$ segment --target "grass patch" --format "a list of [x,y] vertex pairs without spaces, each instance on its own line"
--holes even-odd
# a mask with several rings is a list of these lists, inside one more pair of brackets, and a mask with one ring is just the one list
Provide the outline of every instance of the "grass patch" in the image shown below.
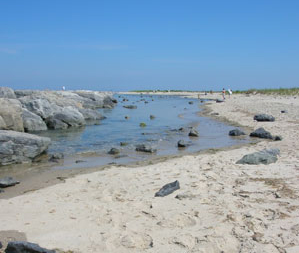
[[233,93],[238,94],[257,94],[274,95],[299,95],[299,88],[281,88],[277,89],[256,89],[242,90],[244,91],[239,90],[233,91]]

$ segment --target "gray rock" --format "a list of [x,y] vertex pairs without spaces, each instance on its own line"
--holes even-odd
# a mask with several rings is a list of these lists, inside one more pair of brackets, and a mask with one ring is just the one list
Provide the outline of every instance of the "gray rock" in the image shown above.
[[191,104],[195,103],[192,101],[187,102],[190,104]]
[[5,249],[5,253],[54,253],[57,251],[53,250],[49,250],[41,247],[37,244],[32,243],[23,241],[10,241],[12,242],[8,242],[7,248]]
[[137,106],[135,105],[126,105],[122,107],[125,107],[123,108],[132,109],[137,109]]
[[281,113],[287,113],[289,111],[285,110],[282,110]]
[[179,140],[177,144],[178,147],[186,147],[189,145],[185,143],[184,140]]
[[60,120],[54,118],[54,116],[51,116],[47,118],[46,117],[45,122],[46,124],[49,129],[57,130],[58,129],[67,129],[69,126],[65,123]]
[[151,147],[144,144],[140,144],[136,146],[136,151],[140,152],[153,153],[157,151],[157,150]]
[[240,164],[248,164],[252,165],[265,164],[275,163],[277,160],[277,156],[278,156],[280,152],[279,149],[267,149],[260,151],[245,155],[242,159],[239,160],[235,163]]
[[155,197],[163,197],[168,195],[179,189],[180,189],[179,180],[178,182],[177,180],[173,182],[165,185],[157,192],[155,193]]
[[1,121],[0,125],[2,126],[1,129],[7,130],[11,130],[23,132],[24,131],[22,115],[22,106],[20,102],[16,99],[14,99],[0,98],[0,113]]
[[225,102],[224,100],[220,99],[216,99],[216,103],[220,103]]
[[25,132],[38,131],[42,131],[47,130],[47,126],[45,122],[43,121],[41,117],[31,112],[24,108],[23,109],[23,115],[22,113],[23,124]]
[[91,109],[86,109],[82,108],[77,110],[79,110],[79,111],[83,116],[85,120],[101,120],[106,118],[106,117],[102,115],[99,111]]
[[265,114],[258,114],[254,116],[254,120],[263,122],[266,121],[271,121],[271,122],[275,121],[275,118],[273,116]]
[[55,153],[51,155],[49,159],[49,161],[53,162],[57,162],[62,159],[64,158],[64,154],[62,153]]
[[250,133],[250,137],[255,137],[269,139],[273,139],[273,137],[270,132],[266,131],[265,129],[261,127],[261,128],[256,129],[254,132]]
[[274,136],[273,139],[275,141],[281,141],[283,138],[280,136]]
[[13,186],[20,183],[21,182],[17,181],[11,177],[4,177],[6,178],[1,178],[0,181],[0,188],[4,188],[8,187]]
[[3,98],[16,99],[16,96],[14,92],[11,88],[7,87],[0,87],[0,98]]
[[230,131],[229,132],[229,136],[239,136],[244,135],[246,134],[242,131],[238,129],[234,129]]
[[120,146],[127,146],[129,144],[126,142],[120,142]]
[[36,136],[31,134],[12,131],[0,130],[0,165],[4,165],[16,163],[30,162],[36,157],[42,153],[47,149],[51,142],[50,138]]
[[150,115],[150,119],[152,120],[156,118],[154,115]]
[[189,133],[189,136],[194,137],[199,137],[199,134],[197,130],[193,128],[192,128]]
[[115,155],[120,153],[120,150],[116,148],[111,148],[109,152],[108,153],[108,154]]

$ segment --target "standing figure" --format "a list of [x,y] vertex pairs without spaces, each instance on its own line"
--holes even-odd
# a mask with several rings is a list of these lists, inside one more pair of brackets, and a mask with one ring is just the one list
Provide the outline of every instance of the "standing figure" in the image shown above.
[[229,87],[228,91],[229,97],[229,99],[232,94],[232,91]]
[[223,88],[222,92],[222,96],[225,101],[225,91],[226,93],[225,88]]

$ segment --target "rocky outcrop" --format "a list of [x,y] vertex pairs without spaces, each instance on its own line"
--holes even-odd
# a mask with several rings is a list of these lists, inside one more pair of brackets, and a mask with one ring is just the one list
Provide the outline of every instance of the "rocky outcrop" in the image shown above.
[[19,131],[22,132],[24,131],[22,115],[22,106],[20,102],[16,99],[0,98],[0,129],[9,130]]
[[49,138],[44,137],[40,137],[35,135],[13,131],[0,130],[0,165],[4,165],[16,163],[30,162],[33,159],[45,151],[48,147],[51,141]]
[[275,163],[277,160],[277,156],[278,156],[280,152],[279,149],[266,149],[261,151],[248,154],[242,157],[243,158],[239,160],[235,163],[240,164],[248,164],[252,165],[265,164]]
[[47,126],[45,122],[43,121],[41,117],[36,114],[33,113],[24,108],[23,109],[22,118],[25,132],[40,131],[47,130]]
[[254,116],[254,120],[261,122],[269,121],[271,122],[275,121],[275,119],[272,115],[262,114],[258,114]]
[[84,119],[88,121],[89,120],[101,120],[106,118],[106,117],[102,115],[99,111],[90,109],[86,109],[82,108],[83,109],[78,109],[81,114],[83,115]]
[[0,87],[0,98],[3,98],[16,99],[16,96],[14,92],[11,88],[5,87]]

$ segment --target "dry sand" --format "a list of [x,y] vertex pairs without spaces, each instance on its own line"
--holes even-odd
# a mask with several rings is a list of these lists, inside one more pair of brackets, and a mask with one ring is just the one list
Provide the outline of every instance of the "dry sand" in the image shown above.
[[[25,235],[28,241],[37,243],[46,248],[57,248],[74,252],[203,252],[211,253],[258,252],[281,252],[294,253],[299,251],[299,99],[292,97],[254,96],[234,95],[223,103],[210,103],[208,107],[219,114],[219,118],[224,118],[252,128],[263,127],[272,133],[283,137],[282,141],[266,141],[232,150],[220,151],[214,154],[203,154],[186,156],[151,165],[131,168],[121,167],[113,167],[103,171],[77,176],[59,184],[6,200],[0,200],[0,231],[15,231],[15,238]],[[275,146],[281,150],[281,155],[276,163],[268,165],[236,165],[236,161],[246,154]],[[153,196],[163,185],[178,179],[182,188],[163,198]],[[256,113],[268,113],[276,117],[276,122],[255,122],[252,117]],[[9,232],[0,232],[0,240],[4,238]],[[280,110],[288,110],[283,114]]]

